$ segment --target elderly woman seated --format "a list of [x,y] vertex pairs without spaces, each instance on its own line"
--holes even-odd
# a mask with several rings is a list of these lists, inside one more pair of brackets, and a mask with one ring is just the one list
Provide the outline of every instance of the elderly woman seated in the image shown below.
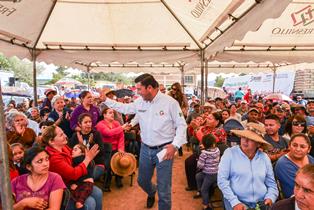
[[271,145],[264,140],[262,136],[265,131],[263,127],[255,123],[248,123],[245,130],[232,130],[233,133],[241,138],[239,146],[235,146],[227,149],[221,159],[218,172],[218,185],[223,194],[225,207],[226,210],[243,210],[249,208],[254,208],[258,205],[270,205],[275,202],[278,196],[278,191],[271,162],[267,155],[258,148],[261,147],[268,147]]
[[6,127],[8,131],[7,132],[7,140],[9,144],[17,143],[21,143],[24,147],[28,148],[32,146],[36,139],[36,133],[31,128],[27,128],[27,123],[28,123],[26,115],[24,113],[16,111],[11,111],[7,114],[6,119]]

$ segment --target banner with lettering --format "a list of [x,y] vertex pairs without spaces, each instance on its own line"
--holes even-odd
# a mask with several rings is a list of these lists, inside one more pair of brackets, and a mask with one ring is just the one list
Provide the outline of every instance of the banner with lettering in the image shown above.
[[6,40],[14,39],[15,42],[25,43],[29,46],[33,46],[34,43],[38,37],[43,26],[46,20],[50,10],[53,5],[53,1],[51,0],[4,0],[0,0],[0,37],[2,37]]
[[166,2],[175,13],[176,15],[188,29],[192,31],[196,38],[200,38],[216,20],[232,1],[233,0],[174,0],[166,0]]
[[[240,86],[244,92],[249,88],[251,89],[254,94],[267,94],[273,92],[273,73],[260,73],[258,74],[232,77],[226,78],[224,82],[223,87],[225,87],[228,92],[235,92]],[[290,95],[293,89],[295,76],[295,71],[284,71],[276,73],[275,89],[274,89],[276,93],[282,93],[286,95]]]
[[[308,0],[306,1],[294,1],[290,3],[281,16],[277,19],[272,19],[266,20],[257,32],[248,32],[244,38],[241,42],[245,43],[256,44],[262,44],[270,46],[277,44],[281,45],[288,44],[293,44],[297,45],[306,44],[314,44],[314,0]],[[273,9],[276,9],[275,5]]]

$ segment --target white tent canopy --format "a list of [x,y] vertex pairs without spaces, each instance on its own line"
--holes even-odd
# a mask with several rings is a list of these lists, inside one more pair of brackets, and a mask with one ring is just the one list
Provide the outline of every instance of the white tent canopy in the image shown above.
[[293,63],[314,62],[314,58],[313,54],[314,48],[314,0],[304,1],[293,0],[278,19],[269,19],[264,22],[258,31],[254,32],[248,32],[241,41],[235,41],[231,47],[226,47],[223,53],[219,53],[215,56],[210,58],[220,61],[228,61],[232,60],[240,62],[254,61],[255,62],[264,62],[268,61],[274,63],[286,62]]
[[[32,58],[30,52],[36,50],[36,60],[62,65],[73,66],[77,60],[87,63],[94,61],[105,63],[117,61],[122,63],[135,61],[139,63],[154,62],[167,62],[184,61],[185,63],[200,62],[200,51],[205,49],[208,55],[216,52],[231,44],[236,39],[241,39],[248,30],[256,30],[265,19],[279,16],[290,0],[265,0],[261,1],[249,0],[176,1],[165,0],[37,0],[24,0],[12,2],[8,1],[1,2],[1,6],[7,10],[0,18],[0,39],[6,43],[0,43],[1,51],[8,56],[16,55],[22,58]],[[276,3],[276,9],[270,9]]]

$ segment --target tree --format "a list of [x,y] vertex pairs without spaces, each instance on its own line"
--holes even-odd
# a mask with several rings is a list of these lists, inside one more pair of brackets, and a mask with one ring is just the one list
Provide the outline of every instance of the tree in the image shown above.
[[0,54],[0,69],[4,70],[8,70],[12,67],[11,66],[9,61],[4,55]]
[[214,86],[217,87],[222,87],[224,82],[225,78],[224,78],[221,76],[217,76],[215,80],[215,82]]
[[[20,80],[18,81],[24,82],[30,85],[31,86],[33,86],[33,63],[27,60],[21,60],[15,56],[8,59],[10,66],[10,70],[14,72],[14,76]],[[37,65],[37,73],[39,73],[43,71],[43,67],[39,65]]]
[[56,69],[57,73],[53,73],[53,78],[48,82],[46,83],[49,84],[53,84],[55,83],[61,79],[67,76],[69,73],[66,72],[66,69],[68,69],[64,67],[60,67]]

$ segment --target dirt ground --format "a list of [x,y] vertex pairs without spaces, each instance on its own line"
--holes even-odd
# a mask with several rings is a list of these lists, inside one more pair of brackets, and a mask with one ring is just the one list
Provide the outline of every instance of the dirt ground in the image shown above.
[[[130,186],[131,177],[125,177],[123,180],[124,187],[120,189],[116,188],[114,182],[114,178],[111,186],[111,192],[105,192],[103,199],[103,210],[142,210],[146,209],[146,202],[147,196],[137,184],[137,171],[133,179],[133,186]],[[172,210],[201,210],[202,208],[201,199],[192,199],[196,191],[189,192],[184,190],[187,185],[186,182],[184,166],[184,160],[192,153],[185,150],[184,154],[181,158],[176,154],[173,167],[172,186]],[[156,195],[156,201],[152,210],[158,210],[158,199]],[[154,175],[154,183],[156,177]],[[219,208],[215,208],[215,209],[221,209]]]

